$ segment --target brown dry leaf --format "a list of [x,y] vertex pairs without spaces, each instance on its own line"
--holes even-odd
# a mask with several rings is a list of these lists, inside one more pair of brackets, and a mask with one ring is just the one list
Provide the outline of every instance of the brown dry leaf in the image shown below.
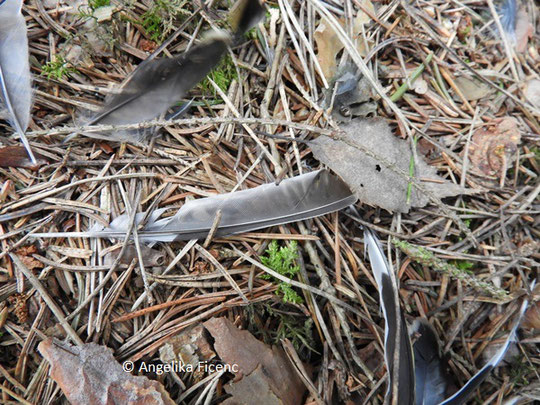
[[469,153],[469,158],[472,165],[486,175],[492,176],[503,173],[510,164],[511,158],[517,153],[517,146],[521,140],[521,135],[517,125],[517,121],[511,117],[505,117],[491,121],[488,125],[477,130],[472,137]]
[[[317,45],[317,58],[324,74],[327,80],[331,80],[335,75],[337,67],[337,55],[342,51],[344,47],[334,30],[321,21],[314,33],[314,38]],[[362,26],[371,22],[371,18],[360,9],[353,22],[353,33],[355,34],[357,42],[357,49],[361,56],[366,56],[366,48],[362,36]],[[362,0],[358,3],[373,14],[376,14],[371,0]],[[345,30],[344,20],[340,19],[339,21]]]
[[47,162],[40,154],[35,154],[36,160],[38,161],[34,165],[28,156],[25,148],[22,146],[9,146],[0,148],[0,167],[12,167],[25,168],[33,170],[37,170],[41,166],[47,164]]
[[213,318],[203,323],[215,340],[214,348],[222,360],[232,367],[236,366],[237,371],[235,380],[225,389],[234,395],[226,404],[272,404],[295,405],[300,404],[304,395],[305,387],[297,375],[283,350],[276,347],[270,347],[253,337],[248,331],[240,330],[231,322],[225,318]]
[[225,386],[225,391],[233,396],[222,403],[225,405],[281,405],[286,403],[276,396],[269,383],[268,379],[260,364],[253,372],[235,383]]
[[134,376],[123,370],[122,366],[114,359],[111,349],[92,343],[85,344],[81,346],[73,346],[55,342],[51,338],[38,344],[38,350],[50,364],[50,375],[58,384],[67,398],[72,404],[83,405],[106,405],[119,404],[142,405],[175,405],[173,401],[165,390],[161,383],[149,379],[143,376]]
[[[381,207],[388,210],[406,213],[412,207],[422,207],[428,204],[429,197],[420,192],[416,187],[412,187],[410,203],[407,204],[408,179],[396,173],[360,150],[350,145],[355,145],[368,150],[391,163],[405,173],[409,173],[409,167],[412,157],[409,143],[393,135],[386,121],[380,118],[370,119],[357,119],[339,127],[345,132],[341,135],[346,142],[325,136],[321,136],[309,144],[315,157],[333,170],[349,185],[360,201],[372,205]],[[424,187],[440,198],[471,192],[438,176],[435,168],[430,166],[419,156],[419,161],[415,162],[415,177],[421,181]]]
[[540,301],[532,304],[525,314],[524,319],[522,325],[523,328],[532,329],[536,329],[540,330]]

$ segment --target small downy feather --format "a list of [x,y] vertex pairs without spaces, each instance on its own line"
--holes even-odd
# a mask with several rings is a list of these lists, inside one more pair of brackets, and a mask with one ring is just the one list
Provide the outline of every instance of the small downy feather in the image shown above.
[[30,112],[32,101],[31,77],[30,73],[27,32],[25,20],[21,13],[22,0],[0,1],[0,110],[4,107],[8,112],[9,121],[18,133],[25,148],[33,164],[37,163],[25,135],[30,118]]
[[447,387],[448,384],[439,351],[439,345],[436,333],[431,325],[424,319],[416,319],[411,328],[411,334],[419,335],[413,346],[415,371],[415,383],[416,405],[436,405],[444,400]]
[[[321,170],[287,179],[278,184],[272,183],[262,185],[251,189],[188,201],[173,217],[159,219],[166,209],[154,210],[143,229],[138,231],[139,240],[147,242],[167,242],[205,238],[211,230],[216,218],[220,216],[215,236],[224,236],[312,218],[342,209],[354,203],[357,199],[342,180],[325,170]],[[77,237],[124,238],[128,227],[128,215],[118,216],[108,227],[94,228],[88,232],[48,233],[32,234],[33,237]],[[135,222],[140,223],[145,215],[141,213],[136,215]]]
[[[85,125],[124,125],[135,124],[153,119],[159,116],[180,100],[189,90],[206,77],[219,62],[226,51],[228,46],[234,42],[231,34],[225,31],[213,31],[208,33],[203,41],[186,52],[172,58],[153,59],[141,63],[122,87],[121,91],[108,100],[102,110]],[[264,8],[258,0],[240,0],[236,11],[230,13],[238,22],[234,25],[235,36],[243,32],[264,16]],[[83,133],[89,137],[131,142],[140,142],[154,131],[147,131],[117,131],[113,133]]]
[[[387,261],[379,241],[373,232],[367,229],[364,232],[364,240],[374,276],[377,283],[385,324],[385,360],[387,368],[388,380],[388,388],[386,394],[387,403],[392,403],[392,393],[394,384],[397,384],[397,404],[404,405],[415,405],[415,378],[412,348],[406,324],[398,299],[397,283],[394,274]],[[394,358],[397,350],[399,350],[399,367],[397,375],[398,379],[394,382]],[[398,323],[399,321],[399,337],[397,339]],[[398,341],[400,348],[395,348]]]

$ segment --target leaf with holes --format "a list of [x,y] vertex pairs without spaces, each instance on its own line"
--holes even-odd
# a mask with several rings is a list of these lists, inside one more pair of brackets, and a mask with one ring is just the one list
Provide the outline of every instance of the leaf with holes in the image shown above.
[[[395,172],[409,173],[411,164],[412,154],[409,143],[393,135],[387,122],[381,119],[356,119],[347,124],[340,127],[343,132],[339,140],[326,136],[321,136],[314,141],[310,145],[315,157],[323,163],[327,165],[343,179],[362,202],[389,210],[406,213],[412,207],[422,207],[428,204],[429,197],[413,186],[409,202],[407,198],[409,183],[408,176]],[[424,189],[440,198],[471,192],[438,176],[436,168],[430,166],[424,161],[419,156],[414,166],[414,177],[420,182]],[[381,159],[380,161],[369,156],[362,150],[368,150]],[[386,166],[382,160],[391,164],[394,170]]]

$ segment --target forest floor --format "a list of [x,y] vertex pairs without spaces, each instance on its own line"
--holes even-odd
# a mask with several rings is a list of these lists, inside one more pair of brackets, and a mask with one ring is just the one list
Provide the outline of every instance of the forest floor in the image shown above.
[[[132,374],[160,382],[137,380],[132,387],[115,387],[133,403],[149,403],[142,386],[166,391],[161,403],[211,404],[234,399],[239,403],[329,403],[383,403],[388,380],[384,359],[385,322],[372,269],[364,253],[363,226],[376,232],[398,278],[400,303],[408,324],[425,317],[437,333],[449,381],[448,394],[463,385],[488,361],[507,338],[525,297],[532,301],[507,356],[474,393],[470,403],[501,404],[512,398],[527,401],[540,396],[540,305],[540,289],[530,290],[539,268],[540,62],[540,10],[533,0],[521,2],[515,16],[489,1],[268,0],[266,18],[229,49],[217,67],[179,102],[189,103],[181,116],[151,125],[151,141],[126,143],[77,135],[66,141],[144,59],[166,42],[158,57],[175,56],[195,44],[211,29],[225,27],[231,1],[133,0],[26,1],[22,10],[27,22],[34,100],[27,136],[39,163],[30,165],[21,147],[0,151],[0,402],[43,404],[72,402],[82,388],[93,404],[120,379],[114,362],[133,365]],[[375,170],[366,181],[375,188],[351,208],[312,219],[229,236],[147,245],[123,238],[119,240],[76,237],[33,238],[31,233],[88,231],[96,223],[108,224],[121,215],[167,207],[172,214],[188,200],[254,187],[322,168],[323,164],[347,180],[338,155],[319,158],[309,142],[363,120],[370,115],[386,123],[408,153],[435,169],[440,183],[461,188],[451,196],[432,195],[423,202],[392,210],[385,204],[398,194]],[[173,360],[186,364],[211,364],[214,368],[160,372],[155,368]],[[339,98],[335,85],[349,76],[361,84],[349,98]],[[85,385],[97,371],[82,367],[93,359],[103,359],[101,383]],[[7,122],[0,121],[3,146],[21,145]],[[267,274],[267,267],[296,281],[291,285]],[[215,366],[240,364],[242,374]],[[375,155],[391,147],[381,137]],[[331,27],[342,26],[347,42]],[[103,347],[109,347],[114,358],[104,355]]]

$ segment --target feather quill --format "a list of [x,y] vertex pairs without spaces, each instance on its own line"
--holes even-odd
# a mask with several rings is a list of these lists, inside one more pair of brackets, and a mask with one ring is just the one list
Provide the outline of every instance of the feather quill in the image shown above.
[[[120,93],[112,96],[99,113],[85,125],[124,125],[135,124],[153,119],[164,113],[184,96],[193,87],[203,79],[219,62],[234,39],[230,33],[225,31],[213,31],[199,44],[182,54],[171,58],[152,59],[141,63],[122,87]],[[243,33],[264,16],[265,9],[259,0],[240,0],[230,16],[235,22],[233,26],[235,38]],[[84,135],[95,138],[110,139],[121,141],[141,141],[154,131],[117,131],[109,134],[91,133],[84,133]]]
[[447,387],[447,377],[445,373],[439,351],[439,345],[436,334],[432,326],[425,319],[417,319],[413,324],[411,330],[412,334],[418,334],[418,337],[413,346],[414,358],[416,405],[436,405],[444,400]]
[[[214,224],[217,215],[221,215],[215,236],[224,236],[302,220],[330,213],[346,207],[354,203],[357,199],[342,180],[325,170],[321,170],[284,180],[278,185],[274,183],[265,184],[251,189],[188,201],[173,217],[159,219],[166,209],[156,210],[150,215],[148,221],[138,233],[139,240],[147,242],[169,242],[181,240],[201,239],[206,237]],[[107,227],[93,228],[89,232],[53,233],[40,233],[32,234],[33,237],[78,237],[123,238],[127,230],[128,218],[125,214],[117,218]],[[143,220],[145,213],[139,213],[135,219],[137,225]]]
[[11,0],[7,1],[0,1],[0,103],[8,112],[9,121],[17,132],[33,164],[38,164],[25,135],[30,118],[30,112],[32,100],[31,75],[30,74],[27,33],[26,23],[21,13],[22,0]]
[[[392,387],[397,383],[397,404],[404,405],[413,405],[415,400],[415,380],[412,348],[404,317],[397,299],[397,284],[394,274],[387,261],[379,241],[373,232],[367,229],[364,232],[364,240],[374,276],[378,287],[382,310],[385,320],[385,360],[388,372],[389,380],[386,396],[387,400],[392,398]],[[394,356],[399,349],[399,367],[397,375],[398,380],[394,382]],[[399,338],[397,339],[398,322],[400,323]],[[396,343],[400,345],[396,349]]]

